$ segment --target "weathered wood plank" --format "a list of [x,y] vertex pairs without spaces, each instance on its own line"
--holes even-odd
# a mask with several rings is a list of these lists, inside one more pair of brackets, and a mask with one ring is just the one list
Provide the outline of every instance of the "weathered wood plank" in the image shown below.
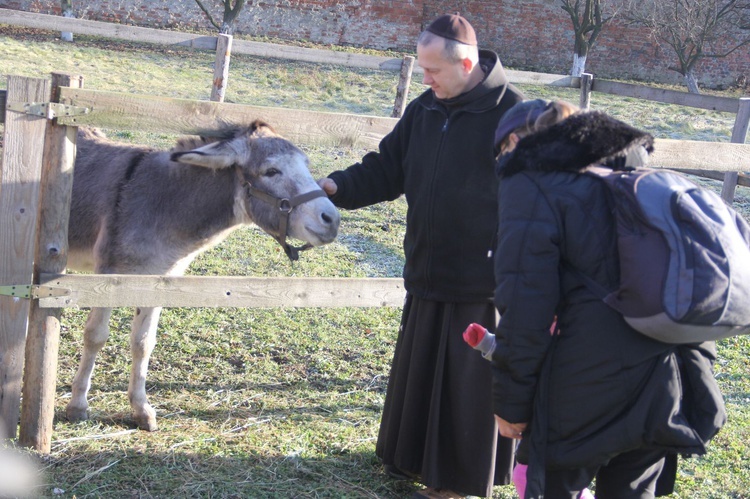
[[292,60],[312,63],[337,65],[351,67],[399,72],[400,70],[401,59],[353,53],[310,48],[245,40],[234,40],[233,53],[249,55],[260,57]]
[[[217,46],[217,37],[196,35],[184,33],[125,25],[25,12],[8,9],[0,9],[0,22],[5,23],[58,31],[68,31],[72,33],[121,39],[137,42],[180,45],[197,49],[215,51]],[[232,50],[233,54],[240,54],[297,61],[400,72],[403,59],[344,52],[234,39]],[[537,73],[523,71],[505,70],[511,82],[578,88],[578,79],[569,76]],[[423,73],[422,67],[414,66],[414,73]]]
[[398,120],[391,118],[266,107],[141,95],[68,88],[62,90],[61,98],[64,103],[90,108],[91,112],[87,115],[57,118],[61,124],[94,126],[107,128],[148,130],[166,133],[193,133],[197,130],[213,128],[220,120],[238,123],[248,123],[254,119],[262,119],[269,123],[282,135],[295,143],[330,145],[343,147],[356,145],[375,149],[381,138],[390,131]]
[[746,172],[750,171],[750,145],[742,144],[662,139],[656,139],[650,165],[656,167],[676,169],[710,170],[721,171],[737,171]]
[[506,75],[511,83],[518,84],[522,84],[545,85],[572,88],[580,88],[580,78],[567,75],[550,74],[529,72],[527,71],[513,70],[505,69]]
[[[392,129],[398,119],[336,113],[330,113],[221,103],[78,89],[61,89],[64,103],[91,108],[91,113],[82,116],[58,118],[61,123],[73,125],[86,125],[120,129],[144,129],[169,133],[193,133],[197,130],[213,127],[219,120],[242,123],[257,118],[266,120],[283,135],[294,142],[343,146],[359,145],[372,149],[376,148],[381,138]],[[750,147],[742,144],[717,143],[656,139],[655,153],[652,158],[652,165],[669,168],[704,169],[722,171],[750,171]]]
[[[738,104],[738,110],[732,132],[731,143],[745,144],[748,128],[750,124],[750,98],[740,98]],[[721,195],[722,199],[728,203],[733,203],[737,185],[739,184],[739,172],[726,172],[722,188]]]
[[579,107],[584,110],[590,110],[590,105],[591,94],[593,79],[593,75],[589,73],[583,73],[580,79],[580,88]]
[[693,94],[677,91],[604,80],[594,78],[592,87],[592,91],[665,103],[674,104],[709,110],[737,113],[739,106],[739,100],[733,98]]
[[225,95],[228,81],[233,38],[231,35],[221,34],[218,36],[214,67],[214,76],[210,100],[217,102],[224,102]]
[[182,42],[189,43],[192,39],[201,38],[213,38],[213,48],[205,47],[210,50],[214,50],[216,46],[216,39],[212,37],[203,37],[192,34],[112,23],[87,20],[8,9],[0,9],[0,23],[25,26],[40,29],[59,31],[65,31],[77,34],[96,36],[139,42],[166,44],[173,44]]
[[[6,9],[0,9],[0,23],[4,23],[57,31],[66,31],[78,34],[104,37],[139,42],[184,46],[198,49],[215,51],[217,46],[217,37],[199,35],[119,24],[71,18]],[[394,71],[400,71],[400,60],[386,57],[290,46],[286,45],[239,40],[234,40],[233,45],[233,53],[317,63],[332,64],[347,66]],[[398,61],[399,67],[393,67],[393,61]]]
[[[32,284],[32,280],[40,185],[46,123],[45,119],[15,112],[8,112],[6,117],[0,193],[0,285]],[[29,300],[0,295],[0,439],[15,438],[19,417],[22,377],[26,335],[30,305]],[[9,76],[8,81],[7,103],[37,102],[49,99],[50,80]]]
[[750,127],[750,97],[743,97],[739,99],[738,105],[738,109],[732,132],[731,142],[736,143],[745,143],[747,138],[748,130]]
[[[41,309],[37,301],[32,301],[26,345],[19,438],[20,444],[45,454],[51,451],[60,331],[61,308]],[[68,224],[71,201],[76,142],[76,127],[59,126],[48,120],[47,126],[41,183],[40,220],[35,262],[35,273],[60,273],[65,271],[68,252]],[[51,102],[58,102],[60,86],[80,87],[84,77],[58,73],[52,75]]]
[[[725,181],[726,172],[713,171],[709,170],[703,170],[683,169],[673,168],[673,170],[680,172],[705,178],[722,181]],[[750,187],[750,176],[742,173],[738,173],[737,185],[746,187]]]
[[408,102],[408,95],[413,73],[415,58],[411,56],[405,56],[402,62],[402,66],[397,87],[396,96],[391,117],[397,118],[401,118]]
[[128,275],[67,275],[41,274],[39,284],[71,291],[69,296],[40,298],[40,307],[121,307],[126,306],[207,307],[358,307],[402,306],[405,294],[402,278],[303,278],[227,277]]
[[0,90],[0,123],[4,123],[5,119],[5,111],[7,94],[6,90]]

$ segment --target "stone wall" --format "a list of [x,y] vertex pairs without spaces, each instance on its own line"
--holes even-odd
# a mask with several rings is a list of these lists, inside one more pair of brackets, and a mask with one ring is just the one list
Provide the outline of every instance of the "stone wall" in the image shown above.
[[[569,19],[556,0],[248,0],[235,26],[235,33],[286,40],[308,40],[320,44],[343,45],[387,50],[412,51],[416,37],[426,24],[442,13],[459,11],[474,25],[482,46],[497,51],[506,66],[516,69],[567,74],[572,64],[573,34]],[[588,58],[586,70],[604,78],[621,78],[682,84],[681,76],[668,68],[676,62],[671,48],[661,46],[647,36],[646,32],[615,21],[606,27]],[[73,6],[79,18],[161,28],[214,30],[194,0],[91,0],[84,2],[73,0]],[[750,50],[746,47],[726,58],[702,60],[695,70],[701,85],[721,88],[733,85],[739,79],[750,79]],[[55,0],[0,0],[0,7],[50,14],[60,14],[60,2]],[[204,0],[204,5],[213,6],[213,17],[220,23],[223,11],[218,0]]]

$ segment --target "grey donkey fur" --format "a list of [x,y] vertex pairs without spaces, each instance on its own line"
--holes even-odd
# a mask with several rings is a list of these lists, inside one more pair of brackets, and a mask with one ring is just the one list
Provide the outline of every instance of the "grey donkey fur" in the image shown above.
[[[320,189],[308,170],[308,160],[305,154],[261,121],[246,127],[225,127],[213,133],[214,139],[185,139],[169,152],[113,142],[96,130],[80,129],[78,139],[69,230],[69,268],[105,274],[181,275],[197,255],[225,239],[234,228],[253,223],[276,238],[293,237],[314,246],[330,243],[337,236],[340,214],[326,196],[316,197],[294,208],[289,215],[287,234],[279,234],[281,212],[263,199],[248,197],[245,182],[275,198],[290,198]],[[145,386],[149,358],[155,345],[157,325],[161,307],[137,309],[132,323],[131,346],[133,361],[128,394],[137,426],[150,432],[157,428],[155,411],[148,403]],[[84,349],[78,371],[72,384],[72,396],[66,410],[69,420],[87,419],[87,398],[96,356],[108,338],[111,309],[94,307],[89,314],[84,330]]]

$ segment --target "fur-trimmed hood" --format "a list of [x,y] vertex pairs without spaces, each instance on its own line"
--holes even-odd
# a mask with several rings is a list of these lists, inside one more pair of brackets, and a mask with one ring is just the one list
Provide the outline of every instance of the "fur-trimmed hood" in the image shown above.
[[500,157],[497,166],[497,174],[501,177],[508,177],[523,171],[578,171],[590,165],[604,165],[637,149],[643,148],[650,154],[653,150],[653,137],[648,133],[635,128],[600,112],[580,112],[555,125],[521,139],[513,151]]

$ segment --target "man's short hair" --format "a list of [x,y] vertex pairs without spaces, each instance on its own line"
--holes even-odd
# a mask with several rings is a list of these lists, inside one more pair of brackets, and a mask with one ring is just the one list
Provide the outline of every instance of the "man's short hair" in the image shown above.
[[424,47],[428,46],[440,39],[444,40],[445,44],[443,50],[443,57],[454,64],[464,59],[468,58],[476,64],[478,61],[478,50],[476,45],[469,45],[441,37],[429,31],[423,31],[418,38],[417,44]]

